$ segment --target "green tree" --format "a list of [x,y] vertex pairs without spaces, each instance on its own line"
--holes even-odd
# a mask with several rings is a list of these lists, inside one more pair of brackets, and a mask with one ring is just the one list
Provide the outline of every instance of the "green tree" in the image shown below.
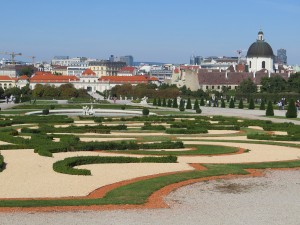
[[33,97],[42,97],[43,95],[44,89],[44,85],[40,84],[36,84],[35,87],[32,92]]
[[177,98],[174,98],[173,101],[173,108],[178,108]]
[[269,101],[267,106],[266,115],[267,116],[274,116],[274,113],[272,101]]
[[185,106],[184,100],[182,99],[180,100],[179,109],[180,111],[184,111],[185,109],[184,105]]
[[226,106],[224,98],[222,98],[221,101],[221,108],[225,108]]
[[155,97],[153,100],[153,106],[156,106],[157,105],[157,101]]
[[279,93],[283,92],[287,90],[287,81],[282,77],[278,75],[271,77],[263,77],[261,80],[261,92],[274,93]]
[[172,100],[170,99],[168,99],[167,107],[172,107]]
[[4,95],[4,90],[1,86],[0,89],[0,97]]
[[202,97],[200,101],[200,106],[205,106],[204,98]]
[[261,101],[260,108],[260,110],[265,110],[265,102],[263,98]]
[[243,100],[242,97],[239,102],[238,108],[241,109],[245,108],[244,107]]
[[23,67],[19,72],[19,74],[20,76],[25,75],[28,77],[31,77],[34,73],[34,68],[31,66],[25,66],[27,67]]
[[163,98],[162,106],[165,107],[167,106],[166,101],[166,100],[167,99]]
[[232,98],[230,99],[229,108],[235,108],[235,106],[234,99]]
[[238,87],[237,92],[239,94],[245,94],[245,92],[248,96],[250,94],[256,93],[257,89],[257,85],[249,78],[244,80],[243,80]]
[[299,72],[294,74],[293,74],[289,77],[288,82],[288,87],[289,91],[293,92],[300,93],[300,74]]
[[186,109],[192,109],[191,99],[189,98],[188,98],[186,106]]
[[148,116],[150,111],[149,110],[148,108],[143,108],[142,113],[144,116]]
[[197,98],[194,103],[194,105],[193,109],[195,110],[199,108],[200,108],[199,103]]
[[292,98],[289,102],[286,114],[286,118],[297,118],[297,109],[295,103],[295,102]]
[[161,98],[158,98],[157,106],[161,106]]
[[21,91],[20,89],[16,87],[11,87],[13,88],[9,88],[4,91],[4,95],[6,96],[10,96],[12,95],[16,97],[16,96],[20,96],[21,95]]
[[253,98],[251,98],[249,104],[248,109],[255,109],[255,106]]

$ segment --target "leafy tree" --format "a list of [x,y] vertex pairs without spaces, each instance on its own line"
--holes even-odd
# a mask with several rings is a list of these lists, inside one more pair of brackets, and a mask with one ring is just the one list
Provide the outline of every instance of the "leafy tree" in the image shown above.
[[257,89],[257,85],[249,78],[244,80],[243,80],[238,87],[237,92],[237,93],[241,93],[246,94],[244,93],[251,94],[256,93]]
[[192,99],[188,98],[186,106],[186,109],[192,109],[191,100]]
[[170,99],[168,99],[167,107],[172,107],[172,100]]
[[249,104],[248,109],[255,109],[255,106],[253,98],[251,98]]
[[4,90],[1,86],[0,88],[0,96],[1,98],[4,94]]
[[234,99],[232,98],[230,99],[229,108],[235,108],[235,106]]
[[31,95],[32,94],[32,90],[30,88],[28,83],[27,85],[21,88],[21,94],[24,95]]
[[263,98],[261,101],[260,108],[260,110],[265,110],[265,102]]
[[274,114],[273,105],[271,101],[269,101],[267,106],[266,115],[267,116],[274,116]]
[[161,106],[162,105],[161,102],[161,98],[158,98],[157,106]]
[[20,76],[25,75],[28,77],[31,77],[34,73],[34,68],[31,66],[26,66],[28,67],[23,67],[19,72],[19,74]]
[[177,98],[174,98],[173,101],[173,108],[178,108]]
[[282,77],[278,75],[277,76],[271,77],[263,77],[261,80],[261,92],[276,93],[278,93],[283,92],[287,90],[287,81]]
[[239,109],[243,109],[244,107],[243,103],[243,99],[241,97],[238,107]]
[[163,107],[166,107],[167,105],[166,99],[164,97],[162,104]]
[[199,103],[197,98],[194,103],[194,105],[193,109],[195,110],[199,108],[200,108]]
[[155,97],[153,101],[153,106],[156,106],[157,105],[157,101]]
[[9,96],[13,95],[14,96],[19,96],[21,95],[21,91],[20,89],[16,87],[11,87],[13,88],[9,88],[4,91],[4,95],[9,97]]
[[225,108],[226,106],[224,98],[222,98],[221,101],[221,108]]
[[288,118],[297,118],[297,109],[295,103],[296,102],[292,99],[291,99],[288,106],[286,114],[287,119]]
[[300,93],[300,74],[299,72],[294,74],[293,74],[289,77],[288,82],[288,87],[289,91],[293,92]]
[[44,90],[44,86],[40,84],[36,84],[35,87],[32,92],[33,97],[42,97],[43,95]]

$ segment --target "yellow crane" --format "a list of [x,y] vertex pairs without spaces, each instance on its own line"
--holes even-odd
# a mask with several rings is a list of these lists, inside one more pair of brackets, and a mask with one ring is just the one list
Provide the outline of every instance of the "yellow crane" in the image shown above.
[[0,52],[0,54],[5,55],[10,55],[11,56],[11,60],[12,64],[15,64],[15,56],[21,56],[22,54],[23,53],[19,53],[11,52],[12,53],[6,52]]

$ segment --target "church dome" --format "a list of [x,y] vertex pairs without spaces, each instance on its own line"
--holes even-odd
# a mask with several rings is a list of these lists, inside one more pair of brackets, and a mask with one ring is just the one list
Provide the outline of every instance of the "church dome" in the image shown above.
[[268,43],[264,41],[263,34],[263,33],[261,30],[258,34],[258,40],[252,44],[249,48],[247,53],[247,57],[273,57],[274,55],[272,48]]

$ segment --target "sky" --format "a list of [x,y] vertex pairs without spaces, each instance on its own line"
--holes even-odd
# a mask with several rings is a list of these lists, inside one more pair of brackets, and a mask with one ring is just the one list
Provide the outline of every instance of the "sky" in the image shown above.
[[[50,61],[53,56],[63,55],[72,57],[83,56],[100,59],[106,59],[111,55],[119,56],[126,55],[132,55],[135,61],[146,61],[172,63],[188,63],[191,55],[208,56],[237,56],[236,50],[246,50],[242,53],[246,55],[248,47],[256,40],[258,31],[262,28],[266,40],[272,47],[275,54],[280,47],[287,50],[289,64],[300,64],[300,35],[299,22],[300,0],[175,0],[22,0],[0,0],[1,14],[0,52],[20,52],[25,56],[35,56],[37,61],[45,60]],[[18,57],[16,59],[30,60],[30,58]],[[6,57],[0,54],[0,58]]]

